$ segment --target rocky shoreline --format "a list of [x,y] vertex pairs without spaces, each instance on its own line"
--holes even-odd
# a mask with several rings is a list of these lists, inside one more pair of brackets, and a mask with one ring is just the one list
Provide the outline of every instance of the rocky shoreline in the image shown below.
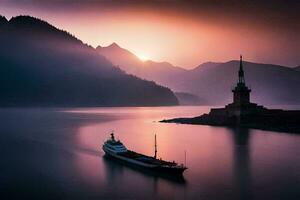
[[300,111],[295,111],[273,110],[268,110],[268,113],[255,114],[244,116],[239,118],[235,116],[227,117],[222,116],[214,115],[210,113],[208,114],[204,114],[200,116],[189,118],[184,118],[164,119],[159,122],[166,123],[191,124],[198,125],[224,126],[231,127],[238,127],[258,129],[265,130],[291,133],[300,134]]

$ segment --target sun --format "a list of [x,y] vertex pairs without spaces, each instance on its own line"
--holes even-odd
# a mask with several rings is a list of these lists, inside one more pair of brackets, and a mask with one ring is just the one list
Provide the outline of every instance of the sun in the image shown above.
[[144,62],[145,61],[149,60],[149,57],[143,54],[139,55],[136,56],[140,59],[140,60]]

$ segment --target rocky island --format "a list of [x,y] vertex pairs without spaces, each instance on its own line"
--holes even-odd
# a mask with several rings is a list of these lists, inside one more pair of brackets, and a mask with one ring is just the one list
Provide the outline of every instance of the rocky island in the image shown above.
[[269,109],[261,105],[259,105],[250,101],[250,97],[251,89],[248,88],[245,82],[243,66],[242,56],[240,56],[240,65],[238,75],[238,81],[234,89],[232,90],[233,94],[233,102],[227,105],[223,108],[215,108],[211,109],[209,113],[199,116],[191,118],[178,118],[159,121],[166,123],[196,124],[204,125],[221,126],[242,127],[276,131],[285,132],[296,133],[300,133],[300,110],[291,110],[273,109]]

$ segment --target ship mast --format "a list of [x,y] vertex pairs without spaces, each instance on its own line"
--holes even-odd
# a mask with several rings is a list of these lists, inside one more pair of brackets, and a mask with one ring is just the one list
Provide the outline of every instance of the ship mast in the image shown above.
[[156,160],[157,156],[157,144],[156,133],[155,136],[155,152],[154,157]]
[[184,166],[186,166],[186,149],[184,152]]

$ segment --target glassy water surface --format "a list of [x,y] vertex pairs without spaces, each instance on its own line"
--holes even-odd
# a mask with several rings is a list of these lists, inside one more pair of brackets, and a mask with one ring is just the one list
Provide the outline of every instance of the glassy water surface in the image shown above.
[[[300,135],[248,129],[233,129],[229,128],[194,125],[164,124],[157,121],[167,118],[196,116],[209,111],[209,107],[158,107],[150,108],[146,107],[120,108],[46,109],[0,109],[0,144],[1,160],[0,185],[1,196],[8,198],[33,197],[41,198],[86,199],[300,199]],[[184,180],[180,181],[145,173],[119,164],[111,160],[103,158],[104,153],[101,148],[103,141],[107,139],[113,129],[117,137],[130,149],[149,155],[154,155],[154,134],[157,134],[158,144],[158,156],[170,161],[174,160],[180,163],[184,163],[184,152],[187,152],[187,164],[189,168],[184,174]]]

